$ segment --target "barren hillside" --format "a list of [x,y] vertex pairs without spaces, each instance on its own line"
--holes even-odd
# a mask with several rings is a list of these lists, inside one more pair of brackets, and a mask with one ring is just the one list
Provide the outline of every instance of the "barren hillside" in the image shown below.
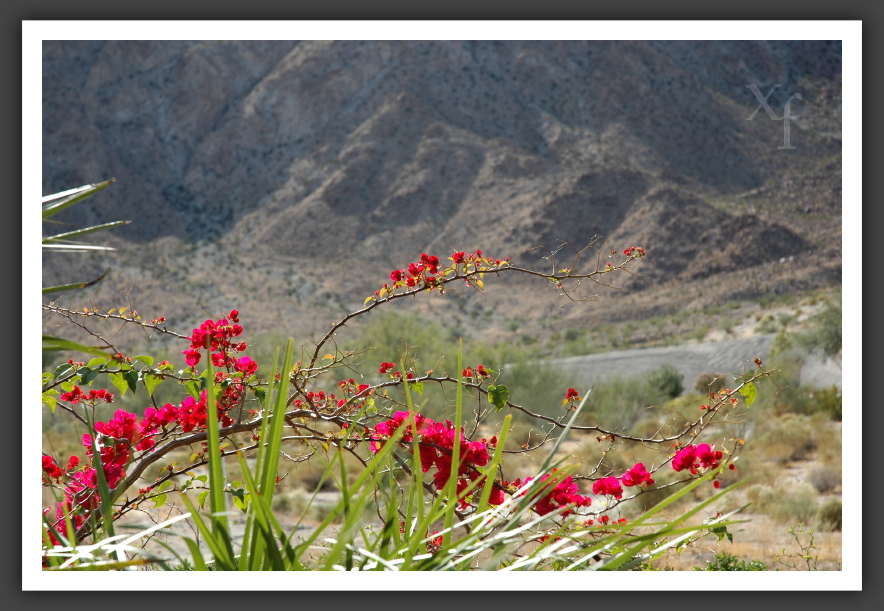
[[[642,244],[649,254],[619,292],[603,291],[597,302],[559,308],[554,293],[507,277],[489,284],[489,295],[452,295],[456,308],[430,300],[408,307],[492,338],[501,336],[506,320],[548,321],[550,330],[644,317],[841,284],[841,44],[825,42],[320,42],[59,41],[43,43],[43,189],[46,194],[116,176],[117,183],[74,210],[65,220],[75,225],[121,218],[136,221],[100,238],[120,249],[108,257],[44,257],[44,284],[85,278],[109,265],[113,275],[88,295],[109,307],[121,305],[125,289],[140,312],[164,316],[181,330],[205,316],[238,307],[252,328],[308,336],[359,305],[390,273],[426,251],[444,258],[455,250],[477,249],[527,265],[547,265],[531,247],[567,243],[579,248],[598,234],[608,250]],[[790,95],[802,95],[789,124],[791,149],[783,150],[784,123],[762,111],[748,84],[765,92],[779,84],[766,102],[778,116]],[[479,326],[466,313],[477,307],[492,312]]]

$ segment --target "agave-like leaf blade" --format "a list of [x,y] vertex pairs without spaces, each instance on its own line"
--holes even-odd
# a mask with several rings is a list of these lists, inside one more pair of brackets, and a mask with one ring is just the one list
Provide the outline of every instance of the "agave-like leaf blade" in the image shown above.
[[42,289],[42,294],[46,294],[59,292],[63,292],[69,290],[75,290],[88,287],[96,284],[106,277],[110,270],[108,267],[99,277],[87,282],[75,283],[50,287],[46,287]]
[[42,217],[44,220],[81,201],[103,189],[115,182],[114,178],[104,182],[88,185],[67,191],[43,197],[42,200]]
[[106,246],[75,243],[63,244],[51,244],[43,244],[43,250],[47,251],[67,253],[68,252],[82,252],[105,251],[112,251],[116,250],[115,248]]
[[98,346],[90,346],[48,335],[42,334],[43,352],[67,350],[73,350],[104,357],[108,356],[108,352],[104,351]]
[[125,220],[121,220],[97,225],[90,227],[53,235],[43,238],[42,243],[44,247],[49,246],[56,242],[64,242],[76,237],[90,233],[107,229],[117,226],[131,223],[131,221]]

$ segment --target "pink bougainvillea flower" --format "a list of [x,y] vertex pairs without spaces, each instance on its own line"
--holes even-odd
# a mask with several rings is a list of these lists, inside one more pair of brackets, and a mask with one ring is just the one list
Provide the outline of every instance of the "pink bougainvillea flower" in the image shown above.
[[723,452],[714,450],[714,446],[710,446],[704,443],[697,446],[697,458],[703,468],[714,468],[719,466],[721,458],[723,457]]
[[192,367],[196,366],[199,362],[201,357],[200,350],[191,348],[183,351],[183,353],[185,356],[185,360],[188,366]]
[[59,398],[63,401],[69,402],[75,404],[79,402],[83,398],[83,394],[81,390],[78,386],[74,386],[72,390],[68,392],[62,393]]
[[[556,485],[554,489],[539,499],[533,508],[538,514],[545,515],[554,511],[561,511],[562,516],[573,514],[573,508],[582,507],[587,507],[591,505],[591,499],[578,494],[578,487],[568,475]],[[511,484],[517,489],[522,486],[521,477]],[[550,478],[550,474],[544,474],[539,481],[543,482]],[[525,479],[525,484],[531,482],[534,478],[529,477]],[[522,492],[519,496],[523,496],[526,492]]]
[[693,444],[686,446],[677,452],[672,461],[672,466],[674,470],[679,472],[687,469],[696,475],[697,448]]
[[46,476],[53,479],[61,478],[64,474],[62,470],[51,456],[43,455],[42,458],[42,468]]
[[259,366],[254,360],[247,356],[245,356],[235,361],[234,368],[237,371],[249,375],[255,374]]
[[644,484],[648,486],[653,485],[655,482],[647,471],[643,463],[637,463],[623,475],[621,479],[624,486],[640,486]]
[[601,495],[609,495],[613,496],[617,499],[622,499],[623,491],[617,477],[609,477],[603,478],[594,482],[592,490],[594,494]]

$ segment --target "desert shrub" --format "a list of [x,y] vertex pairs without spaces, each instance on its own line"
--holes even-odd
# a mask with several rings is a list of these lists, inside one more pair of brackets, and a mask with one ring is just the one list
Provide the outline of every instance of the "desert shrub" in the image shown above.
[[719,326],[726,334],[731,334],[733,330],[737,323],[733,318],[727,317],[722,319]]
[[361,326],[357,339],[352,345],[359,348],[370,346],[372,350],[370,357],[371,361],[392,361],[398,366],[401,359],[406,355],[422,367],[428,369],[444,354],[448,352],[452,344],[446,336],[442,325],[432,320],[428,321],[416,315],[407,313],[381,312]]
[[498,382],[506,385],[509,390],[509,401],[524,406],[532,412],[552,417],[558,417],[565,411],[562,405],[562,395],[559,389],[579,386],[578,382],[572,374],[546,364],[528,360],[526,356],[517,356],[517,360],[503,366]]
[[816,447],[816,433],[809,417],[795,414],[786,414],[768,422],[765,430],[752,440],[753,453],[757,453],[781,465],[793,460],[805,459]]
[[820,506],[817,517],[818,521],[818,526],[821,530],[830,531],[838,531],[842,530],[842,502],[837,499],[830,499]]
[[796,340],[799,345],[811,351],[817,350],[830,357],[836,357],[842,348],[842,309],[841,296],[839,293],[837,300],[829,302],[821,313],[811,321],[813,326],[810,330],[798,335]]
[[710,329],[709,325],[701,325],[688,334],[688,337],[700,341],[704,340],[708,334]]
[[704,396],[708,396],[710,392],[714,393],[718,393],[721,389],[725,388],[729,377],[725,374],[719,374],[710,372],[706,372],[699,375],[696,379],[694,385],[694,390]]
[[741,560],[728,552],[724,551],[715,555],[713,559],[706,561],[705,567],[694,567],[693,571],[766,571],[768,567],[764,562],[757,560],[747,561]]
[[612,430],[623,430],[628,429],[648,415],[648,408],[655,405],[660,406],[669,398],[657,387],[650,384],[645,380],[637,380],[616,376],[593,387],[580,418],[582,423],[596,423],[603,422]]
[[842,481],[841,470],[824,465],[813,468],[808,475],[808,481],[819,493],[824,494],[832,491],[840,485]]
[[647,382],[650,387],[658,391],[667,398],[673,398],[678,396],[684,391],[683,376],[674,366],[667,364],[648,374],[647,378]]
[[811,392],[809,397],[809,403],[810,413],[823,413],[833,420],[838,421],[842,421],[842,398],[841,391],[835,386],[816,390]]
[[[768,358],[773,362],[782,357],[786,356],[803,361],[802,352],[798,350],[794,335],[788,332],[784,329],[780,328],[772,342]],[[799,361],[797,371],[791,372],[783,372],[789,374],[796,374],[800,372],[801,363]],[[781,366],[779,362],[777,366]]]
[[756,333],[765,334],[773,333],[777,332],[779,328],[776,321],[772,315],[766,314],[758,323],[755,328]]
[[279,515],[287,519],[322,520],[324,517],[322,508],[317,504],[311,504],[312,493],[302,488],[293,488],[295,489],[281,490],[275,494],[272,501],[272,509]]
[[799,521],[804,522],[812,521],[816,517],[817,511],[816,499],[818,493],[808,484],[801,484],[796,486],[782,487],[774,487],[763,485],[755,485],[746,491],[747,498],[754,503],[755,510],[768,516],[779,523]]

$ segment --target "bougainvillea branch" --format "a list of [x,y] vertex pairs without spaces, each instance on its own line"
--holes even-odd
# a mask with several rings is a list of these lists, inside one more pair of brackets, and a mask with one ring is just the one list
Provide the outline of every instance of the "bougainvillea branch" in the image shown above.
[[[83,439],[85,462],[74,456],[67,461],[43,452],[43,483],[61,492],[62,500],[45,512],[54,526],[49,538],[60,539],[65,516],[72,516],[78,540],[87,537],[106,500],[113,504],[115,520],[147,500],[165,499],[160,490],[209,462],[207,420],[217,416],[221,445],[219,456],[241,455],[267,447],[260,435],[269,422],[281,417],[289,433],[281,441],[301,449],[297,452],[279,450],[288,461],[306,461],[318,451],[338,447],[354,455],[363,466],[388,443],[399,468],[412,475],[407,455],[420,456],[421,486],[435,498],[449,490],[459,519],[476,510],[482,489],[490,506],[500,506],[534,479],[507,481],[501,464],[486,472],[493,454],[529,454],[569,430],[595,434],[608,453],[623,442],[662,449],[655,463],[638,462],[619,473],[602,472],[602,459],[586,473],[541,474],[535,483],[549,484],[533,503],[534,513],[562,518],[578,514],[607,526],[610,510],[649,491],[667,488],[729,464],[738,448],[736,443],[728,452],[697,440],[711,426],[728,420],[740,399],[750,406],[755,396],[755,381],[771,375],[756,358],[757,371],[743,376],[735,387],[712,395],[693,415],[677,412],[683,422],[665,433],[662,426],[650,437],[595,424],[576,424],[565,418],[586,401],[577,388],[562,389],[563,412],[558,418],[542,414],[523,402],[511,402],[508,391],[484,364],[471,364],[456,372],[439,371],[440,365],[421,375],[383,359],[374,368],[383,379],[371,385],[350,377],[323,386],[321,381],[364,364],[367,351],[340,350],[334,335],[351,320],[400,299],[424,293],[444,294],[454,282],[484,293],[487,277],[513,272],[546,280],[570,303],[586,300],[574,294],[584,280],[616,289],[605,277],[620,272],[633,274],[632,265],[647,254],[640,246],[627,246],[623,251],[596,252],[594,269],[579,269],[594,241],[579,251],[564,243],[542,256],[552,267],[546,272],[514,266],[508,257],[492,258],[480,251],[451,253],[444,265],[438,256],[422,253],[418,259],[390,272],[387,280],[360,307],[334,324],[282,378],[282,406],[275,417],[264,413],[273,381],[262,377],[266,367],[246,354],[249,347],[238,309],[205,321],[187,335],[168,329],[162,316],[146,320],[129,307],[106,310],[93,306],[79,309],[49,301],[42,305],[47,316],[58,317],[100,341],[110,354],[84,362],[70,360],[43,376],[43,402],[54,411],[59,408],[89,430]],[[181,341],[182,369],[146,356],[126,356],[91,324],[109,320]],[[477,401],[469,432],[465,423],[431,419],[390,394],[390,390],[419,392],[425,384],[466,391]],[[474,438],[489,416],[503,410],[524,415],[542,429],[539,442],[514,450],[497,449],[497,436]],[[95,405],[112,402],[114,394],[91,385],[107,379],[120,392],[145,390],[151,401],[140,416],[120,409],[108,421],[95,421]],[[158,385],[171,379],[187,391],[180,401],[158,405],[154,392]],[[684,477],[676,482],[657,483],[653,476],[667,465]],[[187,447],[193,451],[185,465],[169,462],[173,453]],[[100,498],[96,465],[109,486],[110,499]],[[556,261],[566,247],[574,252],[566,268]],[[153,482],[146,479],[149,470],[163,464]],[[607,499],[602,509],[592,505],[593,497]],[[581,493],[579,486],[585,482],[591,487]],[[209,396],[218,397],[210,407]]]

